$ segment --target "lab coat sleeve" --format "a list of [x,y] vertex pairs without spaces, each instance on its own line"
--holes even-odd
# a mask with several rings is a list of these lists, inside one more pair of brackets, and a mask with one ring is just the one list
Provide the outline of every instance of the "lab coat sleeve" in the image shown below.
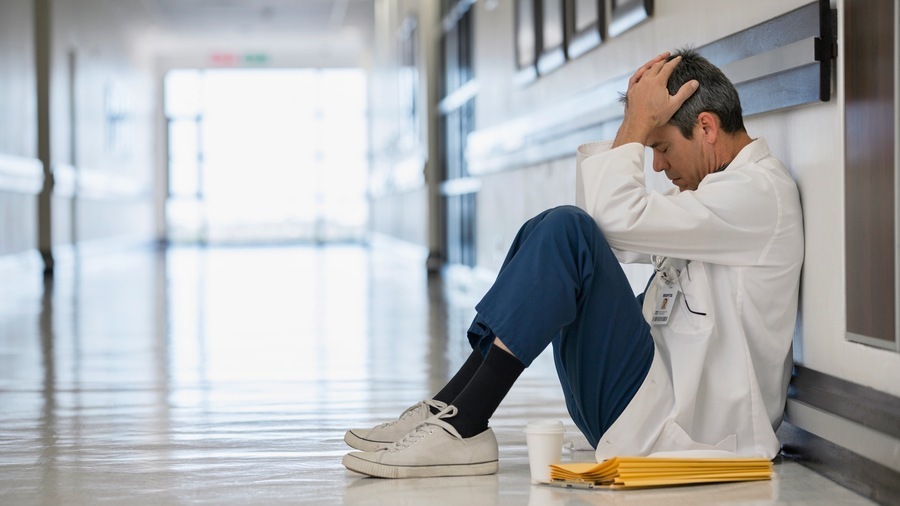
[[644,264],[651,264],[651,259],[649,254],[627,251],[612,248],[614,255],[620,263],[631,264],[635,263]]
[[[610,150],[612,141],[600,141],[598,142],[592,142],[580,145],[576,153],[576,206],[582,209],[586,210],[585,199],[585,189],[583,177],[583,161],[595,154]],[[651,259],[649,254],[611,248],[618,261],[625,264],[651,264]]]
[[780,200],[771,177],[751,163],[706,176],[697,190],[672,193],[647,192],[644,177],[644,145],[632,143],[587,157],[581,161],[584,190],[584,208],[596,220],[613,249],[638,253],[651,254],[730,265],[760,265],[777,228],[781,213]]

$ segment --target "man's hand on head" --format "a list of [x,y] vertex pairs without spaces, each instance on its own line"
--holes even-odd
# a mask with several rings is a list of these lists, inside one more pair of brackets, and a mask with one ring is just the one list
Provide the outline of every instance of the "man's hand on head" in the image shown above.
[[699,86],[698,80],[691,80],[684,84],[675,95],[670,95],[667,88],[667,82],[674,69],[681,61],[680,56],[666,62],[670,53],[666,52],[651,60],[638,69],[630,79],[626,94],[627,100],[623,122],[618,131],[613,147],[633,142],[638,142],[646,145],[647,138],[652,130],[666,123]]

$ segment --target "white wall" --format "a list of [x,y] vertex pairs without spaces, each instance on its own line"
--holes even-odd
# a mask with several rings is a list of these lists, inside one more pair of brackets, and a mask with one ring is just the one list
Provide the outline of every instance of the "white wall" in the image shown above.
[[33,0],[7,0],[0,3],[0,84],[0,163],[0,255],[20,254],[35,249],[37,240],[36,197],[43,180],[42,167],[37,159],[37,145],[36,88],[34,59]]
[[[153,85],[148,69],[133,53],[133,35],[142,27],[135,22],[143,18],[139,3],[110,0],[51,0],[39,3],[34,0],[8,0],[0,4],[0,139],[0,255],[35,253],[38,246],[38,217],[37,194],[43,182],[42,162],[38,160],[38,88],[36,66],[36,36],[48,42],[50,57],[49,99],[49,165],[57,182],[52,198],[51,240],[55,250],[66,247],[75,240],[109,244],[109,240],[148,241],[152,239],[152,170],[154,162]],[[36,9],[49,9],[49,30],[38,31]],[[115,114],[120,143],[110,142],[110,118]],[[71,70],[70,55],[74,55],[75,67]]]
[[28,157],[36,157],[36,98],[35,94],[33,10],[32,0],[6,0],[0,3],[0,73],[3,77],[0,81],[0,118],[0,154]]
[[[72,235],[65,234],[68,225],[73,222],[67,204],[70,197],[60,194],[54,206],[54,236],[56,245],[74,240],[108,244],[112,241],[149,241],[153,239],[153,207],[152,194],[156,136],[154,128],[155,83],[149,63],[142,60],[136,49],[137,36],[147,27],[147,18],[140,3],[109,0],[93,0],[51,1],[52,24],[51,113],[51,142],[54,171],[63,171],[58,165],[74,167],[78,190]],[[70,77],[70,54],[74,55],[74,75]]]
[[[428,117],[433,117],[434,97],[430,95],[428,77],[434,63],[430,58],[431,45],[438,41],[437,2],[420,2],[413,0],[376,0],[375,5],[375,40],[373,52],[370,94],[370,119],[372,160],[370,190],[372,211],[371,228],[375,233],[390,236],[425,248],[429,246],[429,214],[426,175],[429,165],[429,132],[437,126]],[[419,124],[412,125],[402,109],[403,102],[408,98],[399,78],[399,45],[405,25],[411,20],[416,23],[415,44],[419,61],[417,109],[421,113]]]

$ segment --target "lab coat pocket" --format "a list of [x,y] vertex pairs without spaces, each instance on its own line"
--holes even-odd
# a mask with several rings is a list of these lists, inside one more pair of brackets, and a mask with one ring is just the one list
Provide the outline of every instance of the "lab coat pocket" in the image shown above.
[[668,420],[665,425],[657,441],[652,450],[653,454],[664,452],[674,452],[697,451],[712,452],[710,451],[723,452],[736,452],[737,444],[737,439],[735,434],[728,435],[714,444],[698,442],[693,439],[678,423],[673,420]]
[[678,296],[677,306],[673,311],[669,326],[672,332],[680,334],[707,334],[713,328],[714,318],[711,291],[705,263],[700,262],[691,262],[681,272],[679,278],[679,287],[681,292]]

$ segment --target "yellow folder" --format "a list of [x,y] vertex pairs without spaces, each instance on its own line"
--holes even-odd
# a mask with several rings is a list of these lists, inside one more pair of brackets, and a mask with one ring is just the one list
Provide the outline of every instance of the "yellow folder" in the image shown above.
[[772,479],[772,461],[761,458],[702,458],[616,457],[600,463],[571,463],[550,465],[551,484],[600,487],[613,489],[666,486],[707,483],[764,480]]

